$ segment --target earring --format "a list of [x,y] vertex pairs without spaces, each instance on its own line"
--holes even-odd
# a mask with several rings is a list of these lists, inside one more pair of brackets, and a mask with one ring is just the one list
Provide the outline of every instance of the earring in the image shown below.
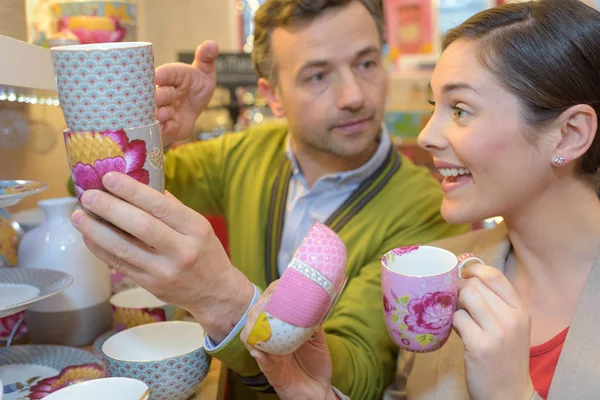
[[553,161],[553,164],[557,166],[562,166],[564,163],[565,162],[565,158],[559,155],[556,155]]

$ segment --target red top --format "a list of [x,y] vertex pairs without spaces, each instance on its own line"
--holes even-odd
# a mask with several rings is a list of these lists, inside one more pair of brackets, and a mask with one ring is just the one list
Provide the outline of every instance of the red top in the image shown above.
[[567,328],[550,340],[540,345],[531,347],[530,350],[530,374],[535,390],[543,399],[547,398],[551,383],[558,361],[562,348],[568,332]]

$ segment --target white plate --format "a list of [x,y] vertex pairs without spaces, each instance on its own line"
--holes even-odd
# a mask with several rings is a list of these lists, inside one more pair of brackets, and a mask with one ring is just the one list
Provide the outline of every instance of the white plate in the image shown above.
[[48,185],[44,183],[35,181],[15,180],[0,180],[0,208],[5,208],[16,204],[25,197],[42,192],[48,188]]
[[[43,269],[23,268],[0,268],[0,318],[15,314],[26,309],[29,305],[58,293],[69,287],[72,283],[73,279],[69,274],[59,271]],[[23,290],[14,290],[19,288]]]
[[97,357],[86,351],[72,347],[62,346],[24,345],[0,349],[0,379],[4,382],[0,389],[4,394],[3,400],[17,400],[35,398],[49,394],[79,381],[101,378],[105,375],[104,369]]

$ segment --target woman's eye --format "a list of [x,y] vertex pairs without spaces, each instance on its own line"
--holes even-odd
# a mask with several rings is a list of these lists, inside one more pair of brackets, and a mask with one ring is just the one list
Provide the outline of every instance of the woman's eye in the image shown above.
[[465,110],[457,106],[452,106],[453,112],[453,117],[456,121],[457,120],[464,118],[470,114]]

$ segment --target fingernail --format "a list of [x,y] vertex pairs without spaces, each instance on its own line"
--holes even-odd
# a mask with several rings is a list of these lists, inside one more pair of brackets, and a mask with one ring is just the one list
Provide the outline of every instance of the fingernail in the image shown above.
[[86,207],[87,207],[91,206],[94,201],[96,197],[96,194],[92,192],[86,191],[83,195],[81,199],[82,204]]
[[109,172],[104,175],[102,180],[105,187],[114,189],[115,187],[116,189],[119,183],[119,178],[116,174],[112,173]]
[[82,212],[76,211],[72,216],[72,223],[75,225],[79,225],[83,217]]
[[253,349],[254,350],[250,350],[250,353],[253,358],[257,358],[260,357],[260,353],[257,351]]

